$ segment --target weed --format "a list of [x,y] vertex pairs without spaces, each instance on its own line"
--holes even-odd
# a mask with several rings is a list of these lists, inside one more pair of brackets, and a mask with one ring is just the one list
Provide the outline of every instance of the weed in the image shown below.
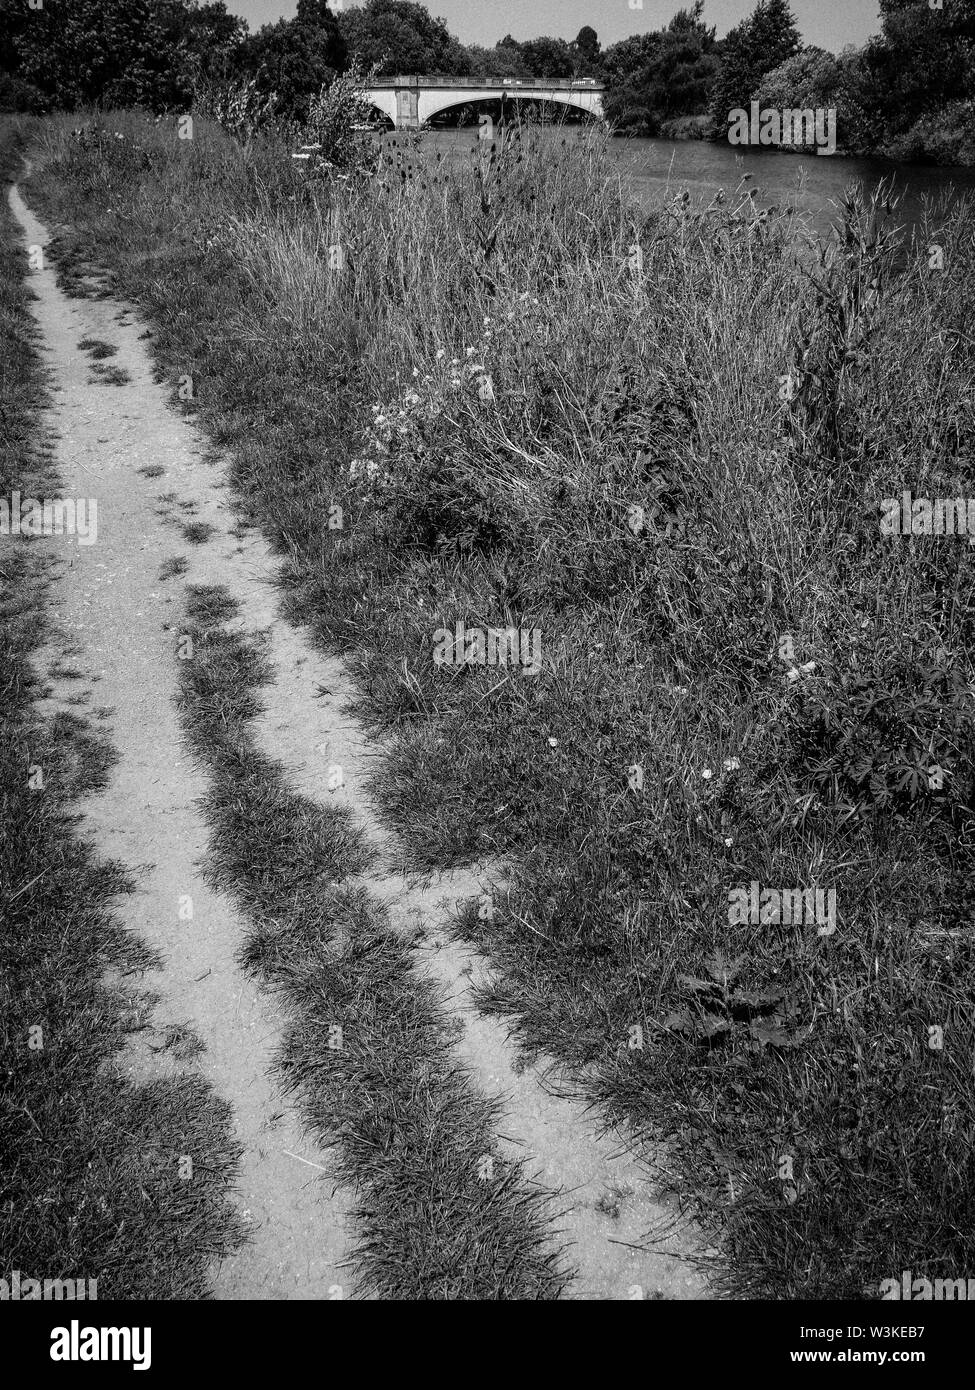
[[117,354],[119,348],[104,341],[86,336],[79,341],[78,346],[80,350],[89,352],[94,360],[99,361],[109,358]]
[[97,360],[91,367],[92,374],[89,380],[89,384],[98,384],[114,386],[120,386],[128,384],[131,380],[130,374],[123,368],[113,365],[104,368]]
[[188,568],[188,562],[184,556],[172,556],[162,563],[159,573],[159,578],[163,581],[184,575]]

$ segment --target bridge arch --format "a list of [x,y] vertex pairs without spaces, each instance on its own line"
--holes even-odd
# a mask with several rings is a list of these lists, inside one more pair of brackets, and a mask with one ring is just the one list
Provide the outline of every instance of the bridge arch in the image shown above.
[[395,128],[397,121],[397,106],[396,91],[391,88],[377,88],[368,90],[364,94],[374,109],[387,118]]
[[[482,102],[504,100],[520,104],[530,101],[568,107],[581,112],[597,122],[602,119],[602,113],[593,111],[590,104],[559,93],[535,90],[516,90],[503,87],[496,90],[480,91],[466,91],[442,94],[434,92],[420,94],[418,114],[420,125],[424,124],[443,111],[468,105],[474,106]],[[424,96],[430,99],[424,102]]]

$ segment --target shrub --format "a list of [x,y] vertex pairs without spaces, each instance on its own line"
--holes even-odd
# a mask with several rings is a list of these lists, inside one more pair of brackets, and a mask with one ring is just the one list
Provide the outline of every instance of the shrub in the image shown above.
[[374,70],[366,74],[358,60],[354,60],[348,71],[337,76],[311,100],[305,127],[306,144],[318,146],[312,168],[316,173],[358,173],[374,169],[377,161],[376,145],[369,132],[354,128],[368,123],[372,115],[372,106],[365,94],[365,89],[374,75]]
[[22,113],[43,113],[49,109],[49,99],[34,85],[14,75],[7,73],[0,73],[0,111]]

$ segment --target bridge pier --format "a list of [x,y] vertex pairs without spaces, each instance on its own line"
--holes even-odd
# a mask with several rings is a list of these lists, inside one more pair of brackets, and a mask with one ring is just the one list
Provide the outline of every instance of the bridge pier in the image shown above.
[[419,112],[419,84],[415,86],[407,85],[396,87],[396,105],[397,115],[395,123],[398,129],[418,129],[420,125]]

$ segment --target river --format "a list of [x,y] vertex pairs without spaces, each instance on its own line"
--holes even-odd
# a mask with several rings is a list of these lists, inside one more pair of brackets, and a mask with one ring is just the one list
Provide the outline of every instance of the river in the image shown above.
[[[896,211],[897,222],[909,233],[921,220],[926,199],[932,206],[966,193],[975,205],[975,168],[910,164],[870,158],[786,154],[759,149],[743,149],[708,142],[616,137],[610,143],[611,155],[642,201],[649,204],[686,188],[693,200],[708,203],[721,188],[730,197],[746,173],[751,175],[747,187],[757,189],[756,200],[760,206],[794,207],[806,215],[812,229],[825,234],[838,219],[837,202],[851,184],[858,183],[868,190],[889,179],[901,200]],[[470,149],[478,137],[473,128],[432,130],[423,133],[423,143],[451,156]],[[568,126],[543,132],[549,138],[579,138],[584,127]]]
[[701,141],[676,142],[656,139],[612,140],[612,154],[627,171],[634,186],[643,197],[659,199],[671,191],[688,190],[692,198],[710,200],[722,187],[729,196],[747,173],[752,175],[747,186],[757,188],[759,204],[795,207],[807,215],[812,228],[825,233],[837,219],[837,201],[852,183],[871,190],[883,180],[890,180],[901,199],[897,212],[898,219],[908,232],[922,218],[925,199],[931,206],[966,192],[975,200],[975,169],[899,163],[879,159],[790,154],[751,149],[743,150]]

